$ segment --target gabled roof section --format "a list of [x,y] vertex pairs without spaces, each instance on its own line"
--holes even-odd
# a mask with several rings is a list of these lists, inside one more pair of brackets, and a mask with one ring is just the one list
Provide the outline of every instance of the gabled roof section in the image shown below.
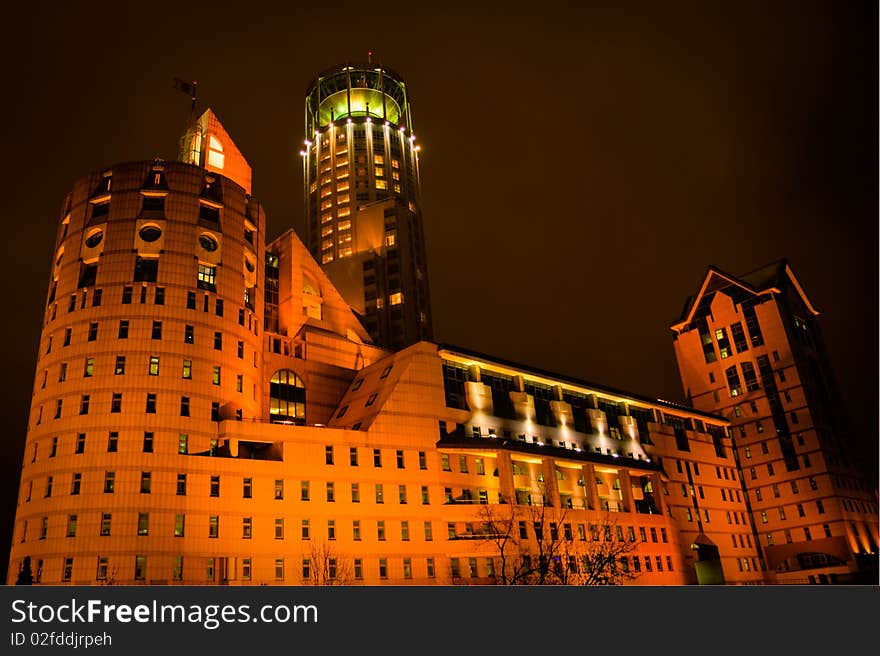
[[222,175],[244,188],[247,194],[251,194],[252,170],[249,164],[211,108],[207,110],[195,120],[187,130],[181,140],[180,157],[181,161],[199,166]]
[[[419,343],[376,362],[360,371],[355,377],[328,423],[328,427],[346,428],[367,431],[390,399],[394,390],[404,376],[412,361],[411,354],[426,348],[426,343]],[[435,346],[428,344],[428,351],[434,356]]]
[[819,313],[811,303],[786,260],[782,259],[770,263],[738,277],[727,273],[714,266],[709,266],[697,295],[687,298],[678,321],[671,326],[672,331],[680,332],[710,305],[716,291],[721,291],[731,297],[736,304],[740,304],[751,297],[758,297],[766,294],[779,293],[788,285],[792,286],[810,311],[814,314]]
[[[280,318],[282,331],[286,334],[296,334],[305,323],[322,328],[356,341],[368,344],[372,343],[370,336],[356,315],[313,257],[293,229],[289,229],[265,246],[267,251],[279,256],[280,275],[285,279],[282,285],[282,296],[279,300],[282,310]],[[320,318],[303,315],[302,309],[310,304],[321,307]]]

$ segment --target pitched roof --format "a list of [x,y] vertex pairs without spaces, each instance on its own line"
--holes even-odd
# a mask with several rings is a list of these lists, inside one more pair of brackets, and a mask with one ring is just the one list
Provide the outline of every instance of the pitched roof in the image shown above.
[[735,303],[740,303],[750,297],[756,297],[770,293],[779,293],[789,285],[793,287],[808,309],[814,314],[819,314],[818,310],[814,307],[804,291],[785,258],[765,265],[740,276],[733,276],[712,265],[708,267],[699,291],[695,295],[687,297],[679,318],[671,327],[673,331],[678,331],[691,323],[700,310],[706,309],[711,302],[715,292],[721,290],[733,298]]

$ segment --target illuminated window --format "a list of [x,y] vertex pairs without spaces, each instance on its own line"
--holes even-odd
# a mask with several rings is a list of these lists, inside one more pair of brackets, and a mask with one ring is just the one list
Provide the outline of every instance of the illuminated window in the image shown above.
[[174,530],[173,537],[185,537],[185,514],[175,514]]
[[352,237],[350,231],[342,232],[338,237],[338,241],[340,245],[351,242]]
[[333,220],[333,213],[323,213],[321,219],[321,223],[326,223]]
[[374,173],[376,177],[384,177],[384,168],[378,166],[374,168]]
[[205,265],[200,263],[198,266],[197,283],[198,288],[212,291],[216,291],[215,283],[216,271],[216,267]]
[[349,220],[345,220],[343,221],[339,221],[337,224],[337,230],[341,231],[345,230],[349,230],[351,227],[351,221]]
[[340,218],[351,215],[350,214],[350,208],[348,207],[342,207],[337,210],[337,216]]
[[374,155],[374,164],[379,165],[385,164],[384,163],[384,156],[382,155],[378,154]]
[[215,136],[211,135],[209,137],[208,154],[208,165],[215,168],[223,169],[225,157],[222,144]]
[[322,237],[325,237],[333,233],[333,228],[331,225],[327,225],[322,228],[322,232],[321,233]]
[[332,262],[334,258],[332,253],[325,253],[322,257],[322,263],[325,264]]
[[396,243],[396,231],[390,231],[385,233],[385,246],[394,246]]
[[353,251],[351,246],[342,246],[339,250],[339,257],[346,257],[351,255]]
[[740,378],[736,367],[735,365],[726,369],[726,373],[727,381],[731,397],[739,395],[742,393]]
[[[329,186],[325,186],[327,187],[322,188],[321,195],[322,198],[324,198],[331,195],[332,193],[332,188]],[[325,203],[322,203],[322,209],[325,209]]]
[[401,187],[400,185],[395,183],[393,186],[393,189],[395,193],[401,193]]
[[376,189],[387,189],[387,181],[386,181],[382,179],[377,179],[375,182]]
[[403,303],[403,296],[402,292],[397,292],[389,295],[389,301],[390,305],[398,305]]
[[322,241],[322,250],[327,250],[333,247],[333,240],[331,239],[326,239]]
[[137,535],[141,536],[145,536],[149,534],[149,513],[138,513]]
[[720,355],[722,359],[729,357],[732,353],[730,345],[725,328],[720,328],[715,330],[715,336],[718,344]]
[[[350,183],[346,180],[341,182],[337,182],[337,191],[347,191],[350,187]],[[337,179],[344,178],[348,178],[348,172],[346,171],[337,176]]]
[[317,189],[317,181],[313,181],[310,186],[309,189],[310,192],[315,192]]

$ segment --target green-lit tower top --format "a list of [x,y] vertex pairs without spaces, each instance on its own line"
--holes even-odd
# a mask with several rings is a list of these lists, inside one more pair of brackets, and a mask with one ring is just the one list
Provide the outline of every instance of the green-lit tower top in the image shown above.
[[370,63],[348,63],[325,70],[309,85],[305,102],[305,135],[312,135],[332,122],[353,118],[369,118],[384,121],[395,127],[405,127],[411,132],[413,128],[405,84],[400,75],[386,67]]

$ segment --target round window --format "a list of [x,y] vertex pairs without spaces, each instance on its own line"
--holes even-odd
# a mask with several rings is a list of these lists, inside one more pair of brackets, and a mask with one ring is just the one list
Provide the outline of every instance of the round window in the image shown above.
[[217,250],[218,244],[216,240],[211,236],[207,234],[202,234],[199,238],[199,243],[203,249],[209,252],[213,252]]
[[144,241],[150,243],[157,241],[162,236],[162,230],[158,227],[154,225],[146,225],[139,230],[139,237]]
[[252,273],[255,269],[255,265],[251,260],[246,258],[245,261],[245,266],[248,272]]
[[103,236],[103,231],[98,230],[87,237],[85,241],[85,245],[89,248],[93,248],[100,244],[102,240]]

